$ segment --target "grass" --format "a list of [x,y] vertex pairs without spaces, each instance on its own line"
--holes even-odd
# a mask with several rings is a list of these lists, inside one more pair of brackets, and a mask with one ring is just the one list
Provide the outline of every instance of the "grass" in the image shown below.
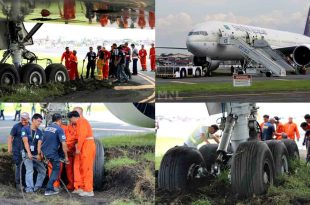
[[141,158],[146,160],[149,161],[154,161],[155,159],[154,153],[148,152],[149,153],[145,153],[144,156],[143,154]]
[[105,138],[101,139],[101,141],[103,144],[105,148],[110,148],[120,146],[125,146],[129,147],[138,146],[155,146],[155,134],[153,133],[148,133],[146,134],[136,135],[132,135],[118,136]]
[[183,92],[192,93],[196,92],[203,93],[201,92],[208,93],[222,93],[257,92],[280,91],[308,91],[310,86],[310,80],[295,80],[281,81],[271,80],[267,81],[253,82],[252,86],[248,87],[233,87],[232,82],[228,82],[220,83],[210,82],[195,84],[184,86],[184,84],[164,84],[156,86],[156,92],[160,95],[161,93],[164,94],[167,92]]
[[190,204],[192,205],[211,205],[210,201],[206,198],[207,199],[200,199],[195,201]]
[[133,159],[131,159],[127,157],[121,157],[111,160],[107,161],[105,164],[105,168],[106,170],[110,170],[120,167],[134,165],[138,163],[139,162]]
[[119,199],[111,203],[111,205],[139,205],[141,204],[146,205],[150,205],[154,204],[154,203],[142,201],[133,200],[125,199]]

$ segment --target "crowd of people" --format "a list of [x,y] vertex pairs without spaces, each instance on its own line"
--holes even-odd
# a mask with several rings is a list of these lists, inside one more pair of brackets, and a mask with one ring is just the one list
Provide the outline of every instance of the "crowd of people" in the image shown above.
[[[138,62],[139,58],[142,69],[141,71],[147,71],[147,57],[148,55],[150,60],[151,66],[151,71],[156,72],[156,54],[154,44],[151,44],[151,47],[148,53],[143,44],[139,50],[138,50],[134,44],[129,45],[126,41],[126,43],[122,45],[118,45],[115,43],[111,46],[110,50],[103,46],[97,46],[97,52],[95,52],[93,47],[89,47],[89,51],[83,60],[83,67],[87,58],[86,73],[86,79],[90,78],[95,79],[95,71],[97,67],[97,76],[98,80],[107,80],[112,78],[117,79],[117,82],[127,82],[131,79],[132,75],[138,75]],[[65,59],[65,66],[68,72],[70,80],[78,80],[79,78],[77,52],[76,50],[70,51],[70,47],[65,47],[65,52],[62,54],[61,61],[62,64]],[[130,65],[132,62],[132,68]]]
[[[288,117],[288,122],[284,123],[281,122],[279,117],[277,116],[270,118],[269,115],[263,115],[263,122],[259,124],[260,128],[259,140],[263,141],[270,140],[276,140],[289,139],[299,141],[301,137],[298,129],[298,125],[294,122],[292,117]],[[197,148],[201,143],[205,143],[210,144],[210,139],[214,140],[214,141],[219,144],[221,135],[216,133],[220,129],[216,124],[209,126],[203,126],[199,125],[188,137],[184,144],[185,146]],[[303,144],[307,149],[307,160],[310,160],[310,114],[305,114],[304,118],[305,121],[300,124],[300,127],[305,133]]]
[[[52,115],[52,121],[43,131],[39,128],[43,120],[43,116],[38,113],[34,113],[30,120],[30,115],[26,112],[20,113],[20,122],[14,125],[8,138],[8,152],[12,154],[15,167],[15,182],[18,189],[23,188],[26,193],[32,193],[44,190],[46,196],[58,194],[60,186],[60,177],[64,168],[66,172],[68,184],[66,185],[67,189],[81,196],[94,196],[93,187],[93,166],[95,158],[96,150],[93,133],[90,123],[83,116],[83,109],[80,107],[75,107],[67,116],[70,122],[68,125],[64,125],[61,114],[56,113]],[[23,164],[26,170],[24,188],[21,180],[20,171]],[[45,188],[43,182],[47,176],[49,179]],[[37,171],[36,180],[34,180],[34,169]]]

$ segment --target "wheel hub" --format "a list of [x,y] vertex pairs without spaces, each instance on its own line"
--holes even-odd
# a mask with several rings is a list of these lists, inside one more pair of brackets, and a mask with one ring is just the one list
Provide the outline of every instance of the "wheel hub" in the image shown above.
[[56,71],[55,78],[55,82],[64,82],[65,80],[65,75],[62,71],[58,71],[57,73]]
[[30,78],[30,84],[34,84],[37,85],[42,84],[42,76],[39,72],[35,71],[36,72],[31,73]]
[[7,72],[2,75],[1,84],[8,85],[10,85],[14,83],[14,79],[15,79],[14,75],[11,73]]
[[288,161],[286,156],[284,154],[282,157],[282,161],[281,159],[282,163],[281,170],[281,174],[283,174],[287,172],[288,172]]

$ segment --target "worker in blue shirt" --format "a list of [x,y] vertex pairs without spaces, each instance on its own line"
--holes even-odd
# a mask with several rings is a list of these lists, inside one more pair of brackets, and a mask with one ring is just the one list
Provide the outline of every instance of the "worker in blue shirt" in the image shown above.
[[[32,122],[30,126],[23,127],[21,130],[21,136],[23,141],[24,147],[24,151],[23,149],[22,154],[24,162],[26,169],[26,185],[25,192],[28,193],[36,192],[41,188],[46,175],[46,169],[42,160],[41,154],[42,136],[42,132],[39,128],[42,122],[43,118],[41,115],[37,113],[33,115],[31,122]],[[38,173],[35,185],[33,179],[34,167]]]
[[262,129],[262,136],[261,140],[264,141],[268,140],[272,140],[275,134],[275,128],[273,124],[275,123],[275,119],[271,118],[268,122],[264,122],[261,127]]
[[[62,116],[60,114],[56,113],[52,115],[52,122],[54,122],[47,127],[46,128],[44,134],[42,147],[42,151],[45,158],[47,158],[52,165],[52,172],[49,179],[45,192],[46,196],[58,194],[60,192],[53,187],[54,182],[57,180],[60,170],[60,161],[64,154],[65,159],[65,163],[68,163],[68,157],[67,152],[68,150],[66,142],[66,137],[64,133],[64,131],[61,127],[62,120]],[[62,148],[62,150],[59,149]]]
[[22,156],[21,152],[23,148],[23,145],[21,135],[21,131],[24,126],[29,126],[29,115],[27,112],[23,112],[22,114],[21,112],[21,118],[19,123],[15,124],[11,130],[10,134],[8,138],[8,152],[11,154],[13,154],[13,161],[15,165],[15,178],[16,188],[19,189],[20,189],[20,167],[22,160]]

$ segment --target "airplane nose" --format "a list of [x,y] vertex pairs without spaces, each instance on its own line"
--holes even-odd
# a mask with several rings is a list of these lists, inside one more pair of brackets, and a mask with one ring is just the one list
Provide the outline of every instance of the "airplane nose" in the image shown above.
[[197,50],[197,45],[196,44],[191,37],[188,37],[186,41],[186,46],[188,51],[192,53],[195,53]]

